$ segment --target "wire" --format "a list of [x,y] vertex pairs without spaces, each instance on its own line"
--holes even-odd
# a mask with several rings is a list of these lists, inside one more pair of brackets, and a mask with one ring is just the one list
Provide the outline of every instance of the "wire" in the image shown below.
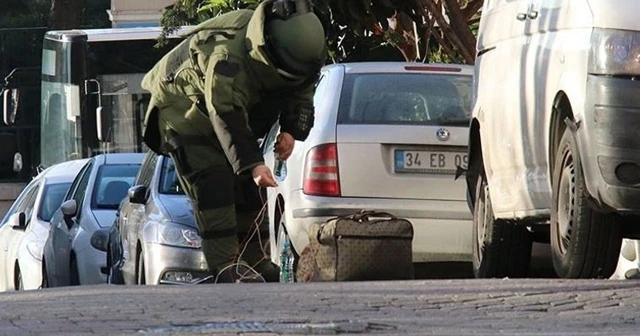
[[[261,209],[258,212],[252,224],[248,229],[244,239],[239,245],[239,251],[232,258],[233,262],[220,270],[215,278],[214,283],[217,283],[221,274],[225,271],[235,266],[235,272],[240,278],[236,281],[240,282],[247,277],[255,279],[257,275],[262,282],[266,282],[265,278],[254,268],[265,260],[269,259],[262,240],[262,236],[260,232],[261,226],[267,213],[268,203],[266,199],[264,199],[262,192],[259,191],[260,198],[262,205]],[[253,238],[258,233],[258,244],[263,255],[261,259],[257,261],[254,265],[249,265],[244,262],[241,262],[242,258]],[[240,270],[240,266],[249,268],[244,272]],[[255,274],[248,275],[251,271]]]
[[[228,265],[221,269],[216,276],[214,283],[218,283],[218,280],[221,274],[225,271],[235,266],[236,268],[235,270],[236,274],[240,276],[240,278],[236,280],[237,282],[241,283],[243,279],[247,277],[248,272],[252,272],[254,273],[253,278],[256,278],[256,276],[264,282],[266,282],[266,281],[263,276],[252,267],[244,263],[235,262]],[[239,266],[243,266],[248,268],[247,272],[242,273],[241,274],[238,268]]]

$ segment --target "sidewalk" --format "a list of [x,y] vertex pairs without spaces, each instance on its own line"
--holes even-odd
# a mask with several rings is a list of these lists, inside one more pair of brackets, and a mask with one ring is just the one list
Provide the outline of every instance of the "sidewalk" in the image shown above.
[[541,279],[537,280],[466,280],[425,280],[390,282],[317,283],[297,284],[231,284],[184,286],[124,286],[106,285],[62,288],[0,294],[0,335],[199,335],[206,334],[334,334],[443,335],[495,335],[501,333],[512,335],[637,335],[640,328],[640,289],[640,283],[634,281]]

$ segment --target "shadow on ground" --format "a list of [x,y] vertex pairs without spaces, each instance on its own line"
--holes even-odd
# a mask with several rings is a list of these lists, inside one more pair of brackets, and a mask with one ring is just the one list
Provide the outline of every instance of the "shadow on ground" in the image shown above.
[[[472,264],[469,262],[436,262],[434,263],[424,263],[416,264],[414,270],[416,279],[464,279],[473,278]],[[529,278],[555,278],[557,277],[553,268],[550,253],[549,244],[544,244],[534,243],[532,251],[532,256],[530,265]]]

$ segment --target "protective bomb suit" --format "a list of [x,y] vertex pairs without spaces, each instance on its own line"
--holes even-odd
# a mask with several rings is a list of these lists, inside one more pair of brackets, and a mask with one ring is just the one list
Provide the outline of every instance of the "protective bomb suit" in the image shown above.
[[[314,122],[313,94],[320,67],[326,62],[326,46],[323,25],[304,0],[265,0],[254,10],[238,10],[211,19],[197,26],[187,38],[161,59],[145,77],[141,86],[152,94],[144,125],[144,141],[152,151],[171,156],[175,162],[180,182],[192,202],[202,241],[202,248],[211,272],[218,275],[218,282],[238,281],[237,260],[248,231],[254,228],[256,217],[266,199],[264,190],[257,187],[256,172],[259,168],[267,171],[257,139],[265,135],[278,119],[282,134],[288,134],[297,140],[305,140]],[[263,256],[257,243],[259,235],[254,235],[239,264],[255,265]],[[277,268],[266,258],[255,267],[269,282],[277,280]],[[258,221],[263,242],[268,235],[266,220]]]

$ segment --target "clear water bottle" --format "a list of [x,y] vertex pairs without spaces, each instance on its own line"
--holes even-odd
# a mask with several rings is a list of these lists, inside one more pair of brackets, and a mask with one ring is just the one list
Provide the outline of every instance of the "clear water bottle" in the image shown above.
[[283,245],[283,251],[281,255],[280,282],[287,283],[294,283],[294,277],[293,264],[294,258],[290,241],[288,238],[285,238]]
[[287,173],[286,160],[276,159],[274,165],[274,175],[277,181],[280,182],[284,181],[286,177]]

